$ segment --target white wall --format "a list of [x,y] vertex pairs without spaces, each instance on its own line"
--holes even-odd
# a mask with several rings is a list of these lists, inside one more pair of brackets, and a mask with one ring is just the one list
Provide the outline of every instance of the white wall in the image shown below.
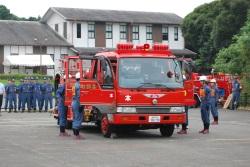
[[[95,47],[95,39],[88,39],[88,23],[86,22],[69,22],[68,20],[67,25],[67,41],[72,44],[76,47]],[[170,25],[169,28],[169,40],[167,41],[163,41],[161,42],[169,44],[170,48],[173,49],[184,49],[184,40],[180,26],[179,25],[178,32],[179,37],[178,41],[174,41],[174,28],[175,26]],[[106,47],[109,48],[115,48],[118,42],[126,42],[126,40],[120,40],[120,23],[112,23],[113,27],[113,39],[106,39]],[[57,24],[59,25],[59,33],[63,38],[63,22],[66,22],[65,21],[62,17],[55,13],[48,19],[47,24],[54,29],[56,23]],[[140,24],[139,27],[139,40],[133,40],[134,45],[135,44],[139,44],[146,43],[152,44],[154,42],[151,40],[146,40],[146,25],[144,24]],[[81,23],[81,38],[77,38],[77,34],[76,27],[77,23]]]
[[[54,56],[55,70],[53,69],[47,69],[47,75],[55,76],[53,75],[60,71],[60,63],[61,55],[67,55],[68,53],[69,52],[67,47],[47,47],[47,54],[53,54]],[[16,56],[20,55],[33,54],[33,46],[11,46],[8,45],[4,46],[4,58],[5,60],[7,56]],[[4,66],[4,73],[10,73],[8,72],[15,73],[27,73],[32,74],[34,70],[30,69],[25,69],[25,67],[19,67],[19,69],[13,69],[11,70],[9,66]]]
[[[6,58],[6,56],[11,56],[9,55],[15,56],[19,55],[32,54],[33,52],[33,46],[15,46],[5,45],[4,48],[4,61]],[[12,69],[11,71],[10,67],[6,66],[4,66],[4,73],[10,73],[8,72],[17,73],[25,73],[25,71],[24,67],[19,67],[19,71],[18,69]]]
[[[95,39],[89,39],[88,36],[88,23],[86,22],[72,22],[73,27],[72,27],[70,36],[73,38],[73,42],[69,42],[71,43],[76,47],[95,47]],[[77,38],[77,24],[81,23],[79,24],[81,24],[81,38]]]
[[63,37],[65,36],[63,34],[64,22],[67,22],[67,36],[66,40],[70,43],[72,43],[72,22],[71,22],[64,20],[64,18],[57,14],[53,13],[49,19],[48,18],[47,23],[54,31],[55,29],[55,24],[58,24],[58,34]]
[[[170,49],[184,49],[184,39],[182,35],[182,32],[180,26],[178,29],[178,41],[175,41],[174,38],[174,26],[170,26],[169,29],[169,40],[168,42]],[[164,43],[167,43],[165,40]]]

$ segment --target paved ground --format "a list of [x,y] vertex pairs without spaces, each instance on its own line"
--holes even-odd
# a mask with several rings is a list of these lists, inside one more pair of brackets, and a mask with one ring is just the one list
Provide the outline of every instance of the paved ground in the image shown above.
[[221,121],[219,126],[212,126],[210,135],[198,135],[201,125],[199,110],[190,110],[190,119],[189,134],[184,136],[177,135],[176,133],[170,138],[162,138],[157,130],[142,131],[131,134],[124,135],[116,139],[107,139],[102,137],[98,130],[92,127],[86,127],[82,130],[87,140],[80,141],[76,141],[71,138],[64,138],[58,137],[58,128],[55,120],[51,117],[49,113],[2,113],[0,120],[0,167],[63,167],[121,167],[150,167],[154,166],[171,167],[178,166],[193,167],[204,167],[208,166],[219,167],[250,167],[250,112],[230,112],[221,111]]

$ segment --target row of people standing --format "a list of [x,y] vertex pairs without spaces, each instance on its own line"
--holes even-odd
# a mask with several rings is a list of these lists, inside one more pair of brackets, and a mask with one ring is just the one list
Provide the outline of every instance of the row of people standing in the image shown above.
[[48,105],[50,105],[50,109],[54,108],[53,107],[53,97],[52,92],[53,94],[54,89],[52,85],[47,78],[44,78],[44,82],[40,83],[37,78],[25,78],[23,81],[21,78],[19,86],[18,84],[17,86],[14,79],[8,81],[8,83],[5,87],[5,107],[4,105],[5,110],[9,109],[9,112],[13,112],[11,111],[17,112],[17,110],[23,112],[27,109],[29,112],[33,110],[34,111],[39,110],[39,112],[43,111],[47,112],[48,110]]
[[209,81],[206,76],[201,76],[200,79],[201,83],[202,81],[202,86],[200,90],[201,106],[200,105],[201,111],[201,116],[204,128],[198,133],[207,134],[209,133],[210,121],[210,111],[211,111],[214,121],[213,120],[212,125],[218,125],[219,116],[218,114],[218,110],[217,106],[219,98],[219,90],[217,87],[215,78]]
[[[73,84],[72,93],[73,93],[72,102],[73,119],[72,124],[73,134],[76,140],[77,139],[84,139],[84,137],[80,135],[80,128],[82,123],[84,106],[81,106],[80,103],[80,73],[76,73],[75,77],[76,79],[76,81],[74,85]],[[67,107],[66,107],[64,102],[65,100],[65,75],[64,78],[63,83],[60,84],[56,92],[57,101],[58,107],[59,116],[60,134],[58,135],[63,136],[71,136],[65,130],[67,119]]]

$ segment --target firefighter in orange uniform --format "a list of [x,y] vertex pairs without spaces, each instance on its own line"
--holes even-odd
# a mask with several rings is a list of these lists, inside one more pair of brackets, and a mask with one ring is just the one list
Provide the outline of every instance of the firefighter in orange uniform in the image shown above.
[[202,81],[202,86],[200,90],[201,106],[201,116],[203,123],[204,127],[203,130],[199,131],[199,133],[206,134],[210,133],[209,132],[210,120],[209,116],[210,116],[209,110],[210,108],[210,95],[211,91],[208,85],[207,77],[205,76],[201,76],[200,79],[201,83]]
[[211,79],[210,82],[211,95],[210,98],[210,107],[212,115],[214,119],[214,123],[213,121],[212,125],[218,125],[218,111],[217,104],[219,103],[217,103],[219,99],[219,91],[216,84],[216,80],[215,79]]

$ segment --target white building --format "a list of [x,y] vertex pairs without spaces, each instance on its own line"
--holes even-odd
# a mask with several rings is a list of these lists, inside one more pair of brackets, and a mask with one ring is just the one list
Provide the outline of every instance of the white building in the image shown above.
[[66,40],[79,50],[80,54],[93,54],[103,48],[116,48],[117,43],[121,42],[146,43],[155,43],[153,42],[168,43],[174,54],[183,56],[196,54],[184,47],[184,40],[181,29],[182,18],[174,14],[168,13],[143,12],[127,11],[103,10],[68,8],[51,7],[46,12],[41,21],[42,22],[47,24]]
[[[40,72],[40,70],[49,75],[54,75],[59,69],[59,61],[64,55],[68,55],[72,46],[72,45],[56,33],[48,26],[39,22],[15,21],[0,21],[0,73],[26,73],[31,74],[36,72]],[[39,66],[42,65],[42,68]]]

